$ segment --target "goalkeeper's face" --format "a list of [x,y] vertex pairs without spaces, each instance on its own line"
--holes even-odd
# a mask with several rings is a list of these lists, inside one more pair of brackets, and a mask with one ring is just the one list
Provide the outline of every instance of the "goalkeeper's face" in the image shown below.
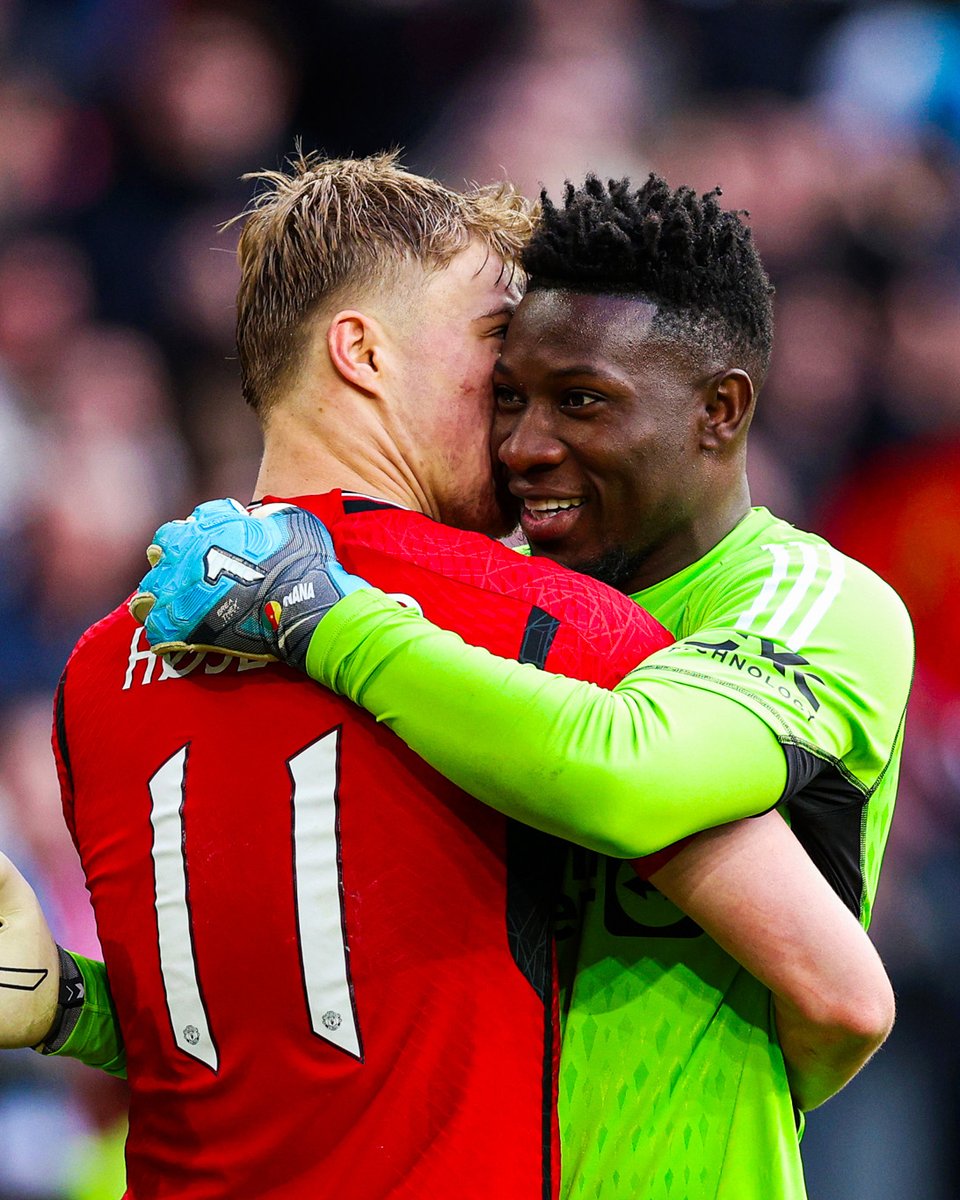
[[704,379],[676,350],[650,335],[655,306],[631,297],[544,290],[527,295],[512,322],[494,377],[496,410],[493,440],[511,492],[522,504],[521,525],[531,549],[630,593],[675,572],[694,558],[698,528],[716,492],[716,469],[703,450]]
[[504,334],[520,298],[520,286],[512,271],[480,244],[472,244],[441,270],[427,274],[422,285],[413,289],[406,301],[408,319],[404,321],[400,389],[405,428],[393,433],[402,440],[404,456],[424,493],[427,511],[449,525],[500,535],[517,526],[518,507],[506,493],[496,493],[490,437],[493,411],[492,370],[502,348]]

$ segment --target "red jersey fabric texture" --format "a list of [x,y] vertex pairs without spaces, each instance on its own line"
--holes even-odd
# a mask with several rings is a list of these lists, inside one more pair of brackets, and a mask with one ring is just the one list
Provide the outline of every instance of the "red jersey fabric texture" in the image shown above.
[[[210,654],[181,654],[174,667],[149,654],[142,630],[122,606],[82,636],[67,665],[58,694],[54,738],[66,817],[82,860],[127,1049],[131,1100],[127,1163],[130,1200],[302,1200],[329,1197],[339,1200],[548,1200],[558,1194],[559,1164],[555,1111],[557,1048],[551,888],[557,844],[484,808],[436,774],[367,714],[289,669]],[[627,598],[544,560],[525,558],[480,535],[453,531],[419,514],[339,492],[294,500],[326,522],[345,568],[420,606],[426,617],[497,653],[609,686],[670,636]]]

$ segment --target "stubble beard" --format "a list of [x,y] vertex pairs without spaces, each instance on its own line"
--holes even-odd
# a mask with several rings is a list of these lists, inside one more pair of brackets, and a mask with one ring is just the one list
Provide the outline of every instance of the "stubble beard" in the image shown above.
[[631,594],[630,581],[637,575],[647,556],[647,552],[642,550],[629,553],[624,547],[614,547],[596,556],[572,561],[537,548],[531,544],[531,553],[537,556],[547,557],[579,573],[592,578],[624,594]]

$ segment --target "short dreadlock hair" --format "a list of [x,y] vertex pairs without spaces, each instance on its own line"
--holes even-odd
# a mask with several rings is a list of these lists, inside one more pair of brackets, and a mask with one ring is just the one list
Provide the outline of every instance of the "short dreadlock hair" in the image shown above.
[[544,190],[541,194],[542,211],[534,235],[521,254],[528,277],[527,291],[551,289],[632,295],[656,305],[652,334],[718,356],[726,366],[743,366],[759,389],[769,365],[773,333],[771,287],[748,227],[740,219],[748,213],[721,209],[719,187],[699,197],[690,187],[673,188],[653,173],[637,191],[627,179],[603,181],[590,174],[580,189],[567,181],[562,206],[554,206]]

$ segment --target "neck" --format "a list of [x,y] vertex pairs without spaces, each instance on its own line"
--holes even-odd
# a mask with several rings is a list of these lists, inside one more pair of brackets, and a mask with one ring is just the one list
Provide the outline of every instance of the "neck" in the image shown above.
[[[270,415],[264,435],[264,451],[254,491],[254,500],[269,495],[286,497],[321,493],[335,489],[359,492],[400,504],[416,511],[431,513],[429,499],[414,473],[382,426],[370,417],[369,409],[337,411],[336,402],[308,406],[286,405]],[[332,419],[332,412],[337,412],[337,420]]]
[[656,546],[638,563],[630,578],[629,585],[621,589],[629,593],[637,592],[661,582],[696,562],[710,551],[734,529],[750,510],[751,500],[747,478],[745,474],[738,478],[736,485],[707,507],[688,524],[677,530],[671,538]]

